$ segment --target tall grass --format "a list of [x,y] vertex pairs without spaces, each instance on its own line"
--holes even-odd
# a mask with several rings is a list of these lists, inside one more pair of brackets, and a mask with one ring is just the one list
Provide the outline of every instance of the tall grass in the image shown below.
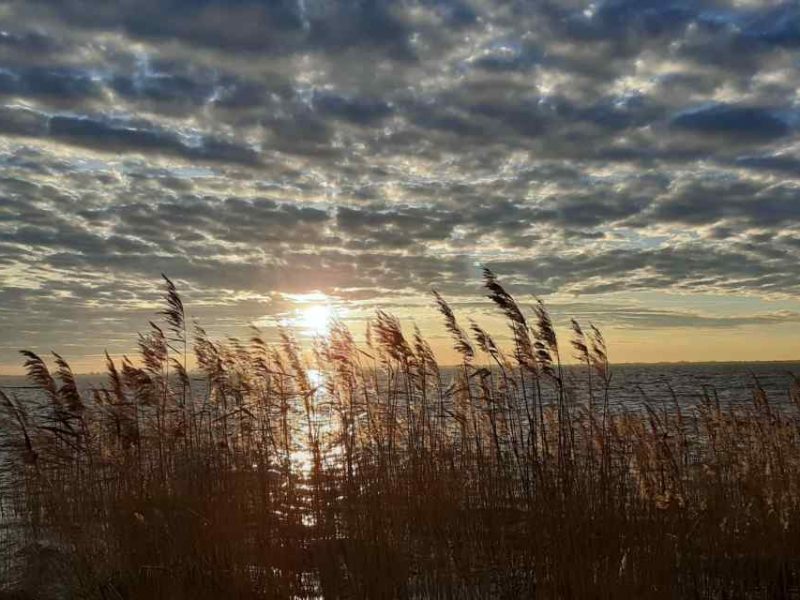
[[[3,564],[7,592],[41,594],[49,576],[65,597],[96,598],[772,598],[798,595],[800,564],[800,395],[794,394],[795,407],[775,407],[757,385],[750,404],[723,407],[709,395],[697,410],[644,404],[642,411],[625,412],[609,398],[612,373],[602,332],[573,321],[570,343],[560,344],[543,302],[528,315],[489,270],[483,274],[488,296],[508,320],[513,345],[505,349],[474,321],[464,328],[443,296],[433,297],[463,363],[456,370],[441,369],[419,329],[409,337],[394,316],[378,311],[361,346],[341,322],[304,354],[290,331],[281,331],[279,343],[269,344],[255,330],[251,340],[212,340],[200,326],[189,326],[175,286],[167,279],[161,321],[139,338],[139,360],[107,361],[106,383],[82,392],[65,359],[55,354],[51,366],[33,352],[22,353],[36,398],[0,392],[5,464],[2,473]],[[565,345],[586,371],[581,395],[565,379]],[[35,575],[47,553],[58,574]],[[187,373],[189,351],[194,353],[199,375]]]

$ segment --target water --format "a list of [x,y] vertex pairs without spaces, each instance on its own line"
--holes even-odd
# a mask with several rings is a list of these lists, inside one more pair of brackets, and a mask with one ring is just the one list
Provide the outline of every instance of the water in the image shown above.
[[[693,405],[702,400],[704,389],[713,398],[715,393],[722,406],[752,403],[752,391],[757,382],[767,393],[771,402],[782,404],[790,401],[790,391],[793,383],[792,374],[800,376],[800,362],[757,362],[753,363],[695,363],[631,364],[612,366],[612,377],[609,396],[613,402],[629,408],[640,406],[645,397],[651,402],[658,403],[666,402],[671,404],[673,391],[681,404]],[[575,369],[570,367],[567,379],[573,379],[579,387],[585,387],[585,369],[576,377]]]
[[[693,405],[700,401],[705,390],[713,396],[715,392],[722,406],[751,403],[752,391],[756,382],[766,391],[771,402],[781,404],[789,401],[793,374],[800,377],[800,361],[793,362],[624,364],[611,366],[612,376],[610,391],[610,401],[616,405],[631,409],[641,405],[644,399],[654,403],[673,403],[672,391],[682,404]],[[569,366],[564,368],[564,379],[567,385],[579,399],[585,397],[588,387],[585,367]],[[24,376],[0,376],[0,388],[21,398],[34,393]],[[78,375],[79,386],[83,389],[104,385],[107,381],[104,375]],[[200,378],[193,380],[193,388],[196,394],[203,394],[205,382]],[[454,374],[453,369],[443,369],[443,374],[446,379]],[[595,390],[599,390],[599,382],[594,375]],[[314,381],[315,386],[321,382]]]

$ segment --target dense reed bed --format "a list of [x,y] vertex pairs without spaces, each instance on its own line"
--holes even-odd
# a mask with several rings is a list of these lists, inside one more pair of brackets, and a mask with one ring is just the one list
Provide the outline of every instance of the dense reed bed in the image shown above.
[[[394,316],[378,311],[361,345],[340,322],[306,354],[287,330],[278,344],[267,344],[256,330],[251,340],[211,340],[199,326],[188,325],[177,290],[167,279],[164,310],[139,341],[138,360],[107,361],[107,382],[82,392],[65,359],[55,354],[50,365],[29,351],[23,358],[37,397],[1,393],[5,466],[2,473],[3,564],[7,595],[95,598],[773,598],[797,596],[800,583],[800,413],[795,406],[774,406],[755,383],[751,404],[723,407],[709,395],[698,409],[643,405],[642,411],[621,411],[608,392],[613,373],[601,331],[572,322],[572,340],[560,345],[544,304],[525,311],[489,271],[484,272],[486,291],[511,326],[512,342],[506,349],[476,323],[461,324],[443,297],[434,297],[463,363],[456,369],[441,369],[419,330],[407,336]],[[568,353],[586,369],[582,391],[567,382],[561,363]],[[190,352],[195,354],[198,372],[186,372]]]

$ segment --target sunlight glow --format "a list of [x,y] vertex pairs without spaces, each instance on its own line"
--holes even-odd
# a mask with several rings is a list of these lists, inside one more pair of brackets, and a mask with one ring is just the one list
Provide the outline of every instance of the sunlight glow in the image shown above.
[[301,309],[297,324],[309,334],[317,336],[324,336],[329,333],[331,324],[333,317],[333,311],[330,305],[324,305],[314,304]]

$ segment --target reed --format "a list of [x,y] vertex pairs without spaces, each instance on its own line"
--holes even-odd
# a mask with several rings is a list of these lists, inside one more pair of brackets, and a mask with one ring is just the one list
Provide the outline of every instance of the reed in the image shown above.
[[[211,339],[199,325],[190,326],[176,286],[164,277],[164,309],[138,341],[139,356],[115,362],[106,354],[106,382],[84,390],[65,359],[55,353],[51,361],[25,350],[24,363],[35,395],[0,391],[3,461],[0,482],[2,587],[7,597],[148,598],[668,598],[775,598],[800,594],[800,386],[796,377],[790,403],[776,404],[755,381],[751,403],[722,406],[710,390],[697,408],[659,406],[645,398],[640,411],[625,411],[613,402],[608,348],[600,329],[572,321],[570,346],[587,377],[577,380],[567,375],[552,318],[540,300],[527,312],[488,269],[483,275],[487,295],[508,321],[513,345],[506,350],[475,321],[463,329],[451,305],[436,291],[433,298],[462,362],[456,369],[442,368],[418,328],[408,337],[397,318],[380,310],[368,327],[366,345],[358,345],[344,323],[338,323],[306,353],[287,329],[273,345],[255,329],[249,341]],[[198,370],[188,372],[189,353],[193,352]]]

